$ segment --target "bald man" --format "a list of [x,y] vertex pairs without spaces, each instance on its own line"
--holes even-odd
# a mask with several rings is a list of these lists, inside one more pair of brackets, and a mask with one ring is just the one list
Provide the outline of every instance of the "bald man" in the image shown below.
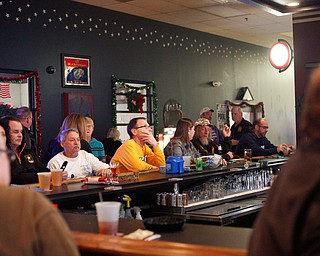
[[234,123],[231,127],[231,136],[232,148],[232,152],[235,152],[237,146],[242,135],[250,129],[252,125],[251,123],[243,118],[243,113],[240,107],[233,107],[231,111],[232,117],[232,121],[233,119]]

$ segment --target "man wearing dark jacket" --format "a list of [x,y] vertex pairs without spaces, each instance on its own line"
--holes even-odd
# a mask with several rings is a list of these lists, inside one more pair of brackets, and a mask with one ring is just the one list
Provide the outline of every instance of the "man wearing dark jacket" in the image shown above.
[[252,130],[242,135],[239,142],[237,147],[235,153],[241,157],[245,156],[244,155],[244,149],[252,149],[252,156],[266,156],[276,154],[280,152],[287,152],[288,147],[285,143],[278,146],[273,145],[266,137],[268,130],[268,123],[266,119],[262,118],[258,118],[253,122]]
[[16,116],[20,121],[23,127],[23,139],[26,144],[26,148],[29,149],[33,150],[36,155],[39,156],[39,154],[37,149],[37,145],[34,133],[31,130],[32,125],[33,121],[32,111],[27,107],[19,107],[16,112]]
[[18,118],[11,116],[7,116],[0,119],[1,124],[5,130],[7,139],[7,147],[14,151],[16,155],[16,159],[11,164],[11,183],[20,184],[37,183],[38,181],[37,173],[51,171],[45,167],[40,161],[38,157],[32,149],[28,149],[25,142],[23,140],[23,128],[21,123]]

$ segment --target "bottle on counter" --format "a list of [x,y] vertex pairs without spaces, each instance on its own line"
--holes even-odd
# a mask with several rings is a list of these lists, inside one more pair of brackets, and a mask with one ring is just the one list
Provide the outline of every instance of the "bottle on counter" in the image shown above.
[[198,154],[197,157],[196,159],[195,157],[196,171],[201,171],[203,170],[203,166],[202,157],[201,159],[200,154]]
[[222,155],[222,147],[220,143],[218,146],[218,152],[216,152],[220,155]]
[[139,207],[135,206],[136,207],[133,207],[135,214],[136,217],[135,218],[139,220],[142,220],[142,217],[140,211],[141,213],[141,209]]

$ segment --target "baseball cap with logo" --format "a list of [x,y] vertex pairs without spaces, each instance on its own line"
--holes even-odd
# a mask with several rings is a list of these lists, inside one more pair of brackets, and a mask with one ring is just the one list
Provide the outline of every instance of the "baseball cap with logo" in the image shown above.
[[212,126],[209,120],[205,118],[199,118],[194,124],[195,128],[197,126]]
[[205,108],[202,108],[200,112],[200,116],[204,113],[209,111],[214,112],[214,110],[208,107],[203,107]]

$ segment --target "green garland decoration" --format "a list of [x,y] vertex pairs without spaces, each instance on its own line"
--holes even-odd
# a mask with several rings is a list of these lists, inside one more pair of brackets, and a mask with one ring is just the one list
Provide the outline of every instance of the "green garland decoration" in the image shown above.
[[[154,82],[155,81],[147,82],[144,86],[138,87],[131,86],[127,84],[126,83],[126,82],[120,79],[113,75],[112,76],[112,84],[113,82],[112,91],[112,114],[113,112],[112,120],[114,128],[117,124],[117,113],[116,108],[117,104],[116,93],[116,85],[117,83],[121,85],[125,89],[129,90],[129,96],[127,93],[128,100],[133,95],[139,90],[148,89],[146,90],[150,89],[152,90],[153,104],[154,125],[154,132],[157,138],[158,136],[158,102],[156,86]],[[138,108],[137,110],[132,112],[139,112],[139,108],[136,104],[132,104],[136,106],[131,106],[129,102],[127,107],[134,108]],[[134,96],[139,96],[133,98],[138,98],[141,95],[136,95]]]

